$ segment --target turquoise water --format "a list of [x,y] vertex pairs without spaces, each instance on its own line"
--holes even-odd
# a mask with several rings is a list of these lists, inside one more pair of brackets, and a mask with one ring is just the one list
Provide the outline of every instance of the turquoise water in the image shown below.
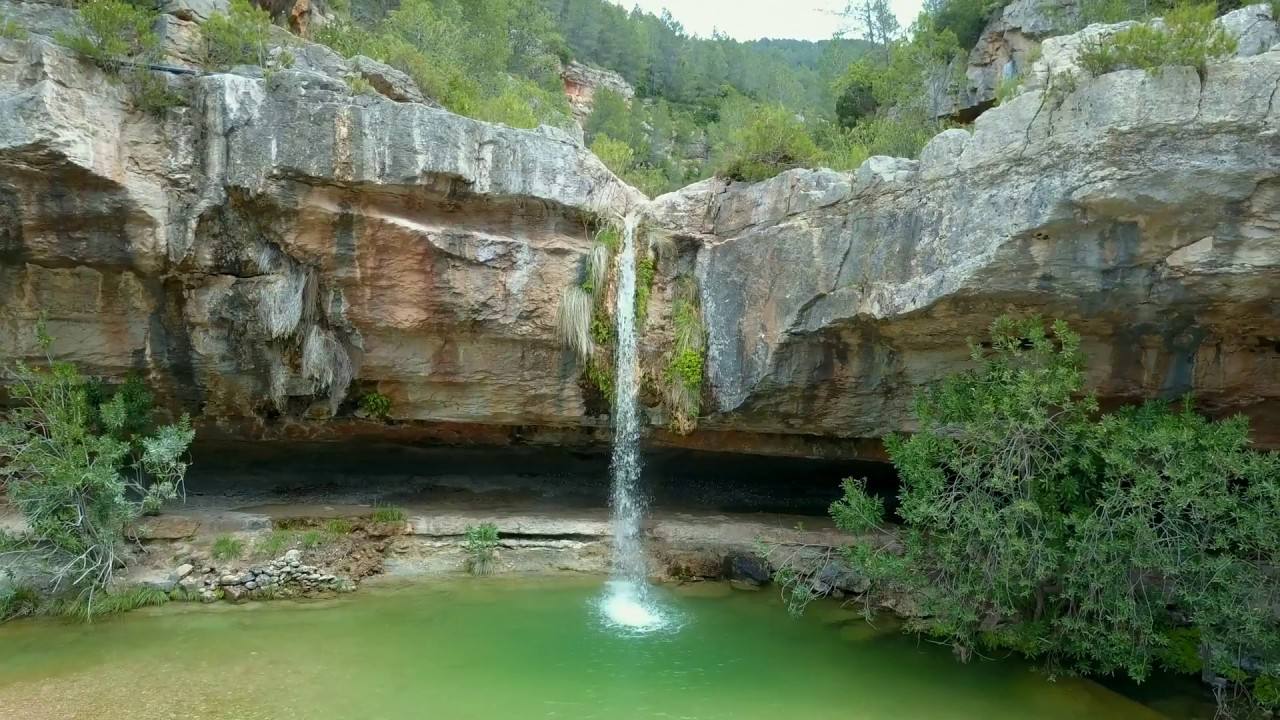
[[[945,649],[901,635],[886,624],[871,628],[853,611],[832,604],[817,608],[797,621],[786,616],[772,592],[740,592],[710,583],[662,591],[664,601],[680,620],[678,630],[641,636],[619,634],[602,622],[596,606],[601,582],[482,579],[413,587],[370,589],[334,601],[261,603],[242,606],[171,605],[85,625],[59,621],[23,621],[0,626],[0,718],[91,718],[98,720],[169,718],[236,720],[609,718],[906,720],[1039,719],[1141,720],[1168,716],[1089,681],[1068,679],[1051,682],[1020,663],[985,661],[957,665]],[[1167,708],[1182,699],[1147,690]]]

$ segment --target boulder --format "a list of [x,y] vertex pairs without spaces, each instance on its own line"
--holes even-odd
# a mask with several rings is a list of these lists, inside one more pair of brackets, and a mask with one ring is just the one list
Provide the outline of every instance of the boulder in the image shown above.
[[727,580],[757,587],[770,583],[772,579],[772,573],[771,569],[766,561],[754,555],[734,553],[725,556],[722,565],[722,577]]
[[[362,55],[357,55],[349,60],[351,72],[367,81],[382,95],[397,102],[425,103],[429,102],[417,85],[408,75],[390,66]],[[433,100],[428,104],[434,104]]]

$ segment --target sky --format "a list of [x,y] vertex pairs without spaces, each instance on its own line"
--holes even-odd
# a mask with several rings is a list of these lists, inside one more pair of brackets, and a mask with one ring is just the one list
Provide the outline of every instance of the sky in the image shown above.
[[[717,29],[739,40],[749,40],[764,37],[817,40],[830,38],[843,25],[838,13],[845,8],[847,0],[613,0],[628,9],[636,5],[657,15],[665,7],[690,32],[706,37]],[[921,7],[921,0],[889,0],[901,25],[905,28],[914,20]]]

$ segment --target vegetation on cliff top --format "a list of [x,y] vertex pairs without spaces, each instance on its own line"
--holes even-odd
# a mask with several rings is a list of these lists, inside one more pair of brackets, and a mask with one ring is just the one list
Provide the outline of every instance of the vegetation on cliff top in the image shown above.
[[[1065,324],[1003,318],[993,324],[990,344],[972,348],[975,369],[951,377],[919,396],[915,410],[921,429],[914,436],[890,436],[886,447],[902,481],[895,543],[888,546],[876,530],[886,530],[883,501],[867,492],[863,483],[846,480],[844,497],[831,508],[838,526],[863,538],[846,550],[846,559],[881,592],[902,594],[917,606],[907,627],[951,645],[962,660],[985,650],[1010,649],[1042,660],[1051,671],[1109,674],[1121,671],[1140,681],[1157,665],[1180,673],[1207,670],[1231,681],[1231,692],[1265,703],[1280,671],[1280,627],[1273,614],[1280,582],[1273,570],[1280,561],[1280,454],[1251,451],[1245,417],[1213,422],[1195,413],[1188,402],[1174,408],[1159,400],[1101,415],[1092,396],[1083,392],[1084,366],[1078,337]],[[808,591],[805,573],[786,575],[801,602]]]

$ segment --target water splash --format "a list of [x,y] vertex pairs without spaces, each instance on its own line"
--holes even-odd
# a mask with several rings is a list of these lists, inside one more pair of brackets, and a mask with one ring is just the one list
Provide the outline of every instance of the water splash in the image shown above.
[[607,623],[632,631],[649,632],[667,627],[672,620],[655,599],[647,581],[647,561],[642,536],[642,521],[645,511],[645,502],[639,486],[641,463],[640,451],[639,382],[635,312],[636,278],[636,231],[640,217],[629,213],[624,219],[615,312],[617,336],[614,412],[615,426],[611,463],[612,485],[612,523],[614,542],[610,581],[600,608]]

